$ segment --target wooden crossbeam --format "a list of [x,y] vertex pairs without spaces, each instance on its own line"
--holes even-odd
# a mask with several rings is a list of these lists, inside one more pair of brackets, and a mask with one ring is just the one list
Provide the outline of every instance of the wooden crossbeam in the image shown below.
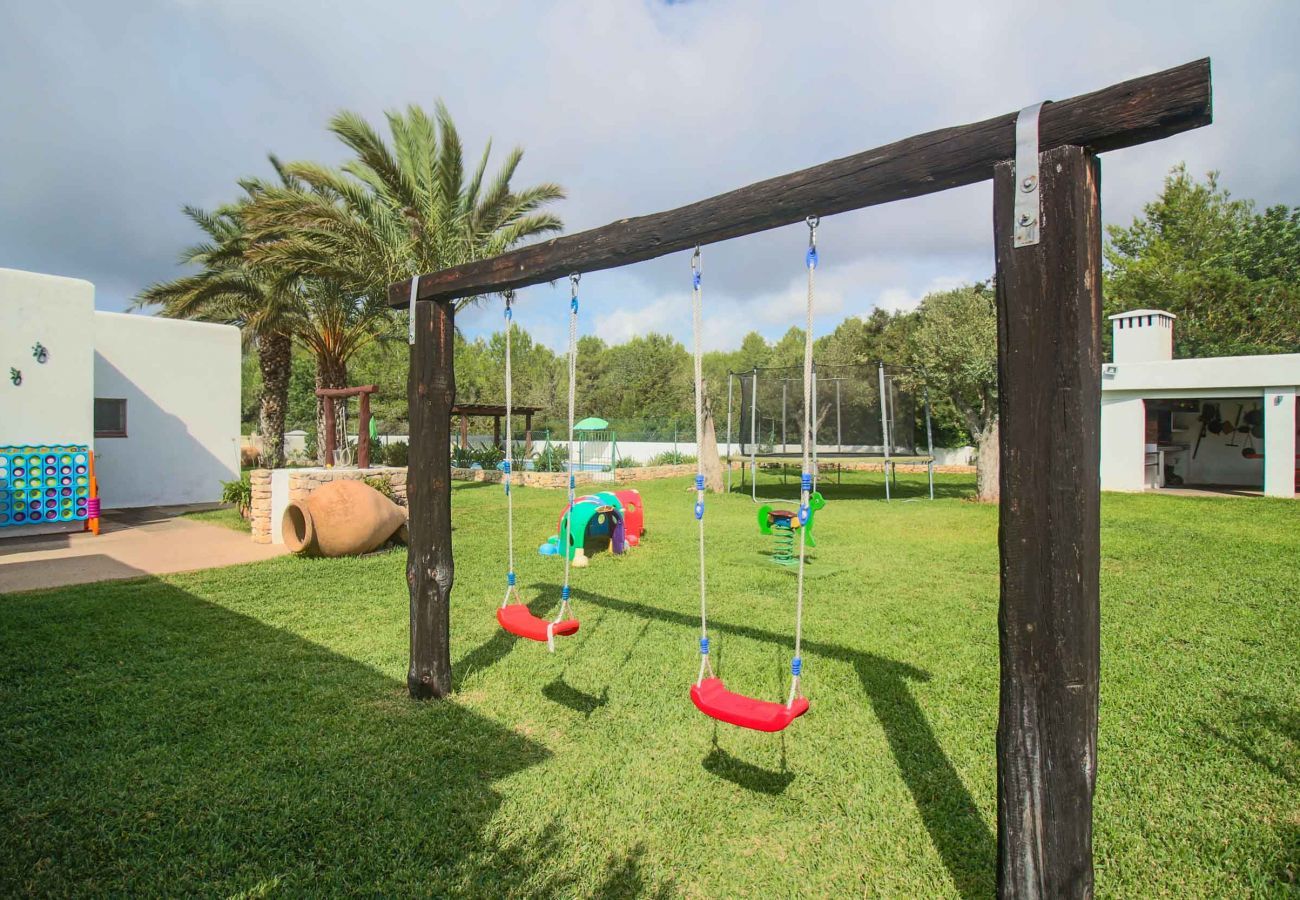
[[[528,246],[495,257],[419,276],[418,300],[447,300],[524,287],[566,276],[625,265],[802,221],[808,214],[827,215],[932,193],[993,178],[994,165],[1014,156],[1015,112],[984,121],[933,131],[787,175],[774,178],[669,211],[620,220],[606,226]],[[1075,144],[1097,153],[1144,143],[1209,124],[1212,119],[1210,60],[1206,58],[1044,106],[1040,118],[1040,150]],[[401,308],[410,302],[410,281],[390,285],[389,304]]]

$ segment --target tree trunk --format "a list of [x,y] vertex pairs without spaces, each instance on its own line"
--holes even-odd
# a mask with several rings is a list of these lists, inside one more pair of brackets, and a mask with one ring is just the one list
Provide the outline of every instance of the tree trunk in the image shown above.
[[1092,814],[1096,772],[1100,649],[1100,496],[1099,492],[1100,426],[1101,235],[1098,161],[1083,147],[1060,147],[1040,155],[1041,235],[1039,244],[1013,247],[1013,230],[1024,214],[1014,207],[1028,179],[1009,163],[999,164],[995,174],[994,211],[999,341],[999,420],[1003,431],[999,528],[1001,599],[999,610],[1000,689],[997,737],[998,841],[997,887],[1000,898],[1091,900],[1094,891]]
[[996,417],[978,434],[977,443],[976,476],[977,480],[977,500],[984,502],[998,502],[1000,495],[1000,421]]
[[454,581],[450,479],[451,409],[455,396],[453,303],[447,302],[421,302],[416,308],[416,342],[411,352],[408,386],[410,427],[409,470],[409,534],[407,572],[410,602],[410,662],[408,672],[408,691],[414,699],[442,698],[451,692],[450,633],[450,595]]
[[703,418],[702,433],[697,436],[697,454],[702,462],[706,489],[713,493],[721,493],[725,490],[722,466],[718,450],[711,397],[706,385],[702,395]]
[[[347,364],[329,357],[316,356],[315,388],[319,389],[335,389],[347,387]],[[324,409],[324,403],[329,402],[335,403],[334,416],[337,431],[341,429],[345,420],[346,400],[342,399],[330,400],[318,397],[316,403],[317,446],[316,453],[316,465],[324,465],[325,457],[326,431]]]
[[259,428],[263,443],[261,465],[271,468],[282,468],[285,462],[284,437],[291,366],[292,341],[288,335],[277,334],[258,337],[259,365],[263,382]]

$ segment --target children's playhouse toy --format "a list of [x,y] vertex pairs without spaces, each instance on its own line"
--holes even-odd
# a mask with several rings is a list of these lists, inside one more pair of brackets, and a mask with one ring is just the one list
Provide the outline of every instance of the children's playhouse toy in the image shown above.
[[775,509],[768,504],[759,508],[757,518],[760,531],[763,535],[773,535],[774,548],[771,557],[772,561],[781,565],[797,565],[798,559],[795,549],[795,540],[796,530],[803,527],[807,547],[816,547],[813,530],[815,513],[825,506],[825,500],[819,492],[811,492],[809,496],[807,519],[806,523],[800,523],[797,512],[784,509]]
[[[574,502],[572,513],[567,509],[561,514],[556,533],[539,547],[539,554],[549,556],[559,556],[565,546],[575,567],[584,567],[589,563],[588,550],[594,551],[596,541],[607,541],[611,551],[616,554],[624,553],[627,547],[636,547],[645,533],[643,504],[639,492],[635,490],[605,491],[579,497]],[[562,545],[561,536],[566,536],[566,542]]]
[[85,529],[99,534],[100,504],[95,476],[93,453],[85,445],[0,446],[0,528],[79,522],[84,523]]

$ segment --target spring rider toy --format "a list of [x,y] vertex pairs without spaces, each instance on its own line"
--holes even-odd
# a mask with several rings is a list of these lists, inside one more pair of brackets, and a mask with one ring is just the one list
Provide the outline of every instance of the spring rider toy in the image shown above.
[[796,530],[803,527],[806,547],[816,547],[813,530],[815,513],[825,506],[825,500],[819,492],[812,492],[809,496],[809,509],[806,523],[800,524],[798,511],[777,508],[767,505],[760,507],[757,516],[760,534],[773,536],[773,551],[770,558],[776,564],[786,566],[796,565],[798,561],[795,551],[796,537]]

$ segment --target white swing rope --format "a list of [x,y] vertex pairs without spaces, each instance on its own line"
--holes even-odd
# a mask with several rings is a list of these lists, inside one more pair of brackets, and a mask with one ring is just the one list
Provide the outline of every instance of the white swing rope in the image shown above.
[[[701,631],[700,642],[701,662],[696,685],[701,684],[707,672],[709,677],[716,677],[710,662],[707,620],[704,512],[704,466],[703,455],[697,452],[696,496],[695,515],[698,523],[699,543],[699,578]],[[691,260],[694,352],[695,420],[697,445],[703,432],[702,321],[702,261],[700,247],[696,246]]]
[[522,604],[516,585],[515,563],[513,533],[513,500],[511,488],[513,457],[512,418],[512,361],[511,354],[514,292],[509,290],[504,293],[505,344],[505,358],[504,375],[506,424],[505,441],[506,455],[503,466],[503,481],[507,504],[508,564],[507,585],[502,607],[509,605],[512,599],[518,604]]
[[569,329],[568,392],[568,454],[567,459],[568,481],[568,507],[565,517],[564,533],[560,535],[564,564],[564,579],[561,595],[561,603],[555,619],[548,624],[547,631],[548,650],[554,652],[554,628],[565,619],[566,614],[572,615],[570,575],[571,563],[571,549],[569,545],[572,534],[572,514],[575,502],[574,449],[574,427],[575,409],[578,300],[578,288],[581,276],[579,272],[569,275],[571,292]]
[[800,696],[800,684],[802,668],[801,639],[804,598],[806,535],[810,511],[811,476],[810,461],[813,349],[814,282],[818,257],[816,247],[816,233],[820,217],[810,215],[806,220],[809,230],[809,245],[806,257],[808,274],[803,375],[803,421],[801,486],[799,516],[800,526],[794,656],[791,665],[792,681],[787,707],[792,707],[796,698]]

